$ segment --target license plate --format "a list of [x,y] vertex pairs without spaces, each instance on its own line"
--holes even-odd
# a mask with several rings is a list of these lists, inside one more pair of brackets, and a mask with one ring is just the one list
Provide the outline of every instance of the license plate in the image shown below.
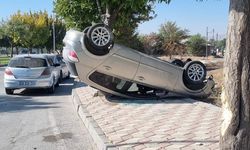
[[36,83],[32,81],[19,81],[19,85],[22,86],[27,86],[34,85]]

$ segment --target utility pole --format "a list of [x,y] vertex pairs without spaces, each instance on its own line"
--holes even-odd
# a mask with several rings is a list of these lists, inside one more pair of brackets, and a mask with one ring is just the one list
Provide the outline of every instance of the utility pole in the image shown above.
[[56,52],[55,37],[55,19],[53,14],[52,30],[53,30],[53,52]]
[[[53,10],[52,18],[53,20],[52,24],[52,28],[53,34],[52,32],[53,36],[53,52],[56,52],[56,47],[55,34],[55,13]],[[53,0],[53,6],[55,4],[55,0]]]
[[215,40],[215,39],[214,35],[215,31],[214,29],[212,30],[213,34],[213,40]]
[[208,57],[208,26],[206,29],[206,60]]
[[214,27],[212,31],[213,33],[213,42],[212,40],[213,44],[212,42],[213,50],[215,47],[215,38],[214,34],[215,32]]

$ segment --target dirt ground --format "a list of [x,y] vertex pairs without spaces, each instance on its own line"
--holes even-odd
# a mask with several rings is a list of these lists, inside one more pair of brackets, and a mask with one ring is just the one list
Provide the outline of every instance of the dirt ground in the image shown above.
[[[172,59],[176,59],[174,58],[180,59],[183,61],[184,61],[188,58],[190,58],[193,60],[198,60],[202,62],[206,65],[207,70],[207,74],[208,76],[212,75],[214,80],[216,84],[212,95],[206,99],[201,101],[203,101],[209,103],[211,103],[220,107],[221,105],[221,100],[220,98],[223,81],[223,65],[224,61],[222,57],[215,57],[211,56],[207,58],[203,57],[199,57],[185,56],[182,57],[178,56],[173,56]],[[160,59],[167,60],[165,61],[170,61],[169,57],[160,57]]]

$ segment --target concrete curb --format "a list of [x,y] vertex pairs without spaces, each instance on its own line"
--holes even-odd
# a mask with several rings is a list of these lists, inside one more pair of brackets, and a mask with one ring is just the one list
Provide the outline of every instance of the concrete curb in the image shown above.
[[112,150],[116,150],[113,148],[112,147],[112,143],[110,143],[108,139],[102,130],[98,125],[96,122],[89,113],[86,108],[86,105],[82,104],[78,95],[75,88],[77,87],[77,84],[80,84],[76,81],[74,81],[74,87],[72,90],[72,98],[73,104],[78,115],[81,119],[88,130],[90,134],[93,139],[94,142],[99,150],[106,150],[112,148]]

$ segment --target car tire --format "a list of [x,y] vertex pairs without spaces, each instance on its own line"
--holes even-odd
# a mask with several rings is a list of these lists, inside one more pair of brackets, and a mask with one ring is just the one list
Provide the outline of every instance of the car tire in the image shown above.
[[58,81],[58,83],[61,83],[63,80],[63,76],[62,71],[60,71],[60,75]]
[[48,88],[48,92],[49,94],[53,94],[55,91],[55,83],[54,85],[55,80],[53,80],[53,82],[52,86]]
[[13,89],[9,89],[5,88],[5,91],[7,95],[11,95],[15,92],[14,91]]
[[184,65],[185,65],[183,61],[179,59],[175,59],[171,61],[170,62],[170,63],[180,67],[184,67]]
[[89,52],[95,55],[101,56],[104,55],[108,54],[111,48],[113,47],[114,43],[114,38],[113,34],[109,28],[104,24],[96,24],[85,30],[89,30],[87,32],[87,36],[85,36],[84,41],[84,43]]
[[202,62],[198,61],[191,61],[186,64],[185,63],[184,70],[184,78],[188,84],[193,85],[195,85],[202,84],[206,77],[207,71],[206,72],[206,67]]
[[86,27],[83,31],[83,33],[87,34],[90,27],[89,25],[88,27]]
[[70,77],[70,72],[68,70],[68,73],[66,77],[66,79],[69,79]]

